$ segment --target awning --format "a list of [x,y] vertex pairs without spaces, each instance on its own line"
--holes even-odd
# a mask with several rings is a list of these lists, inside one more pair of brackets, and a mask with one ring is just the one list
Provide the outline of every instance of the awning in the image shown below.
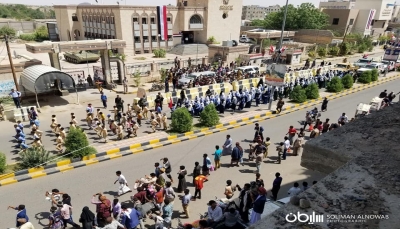
[[56,83],[58,79],[61,84],[60,89],[64,90],[68,90],[75,89],[75,83],[73,78],[69,75],[55,68],[49,66],[43,65],[35,65],[24,69],[20,77],[22,86],[27,90],[35,93],[35,94],[57,90],[58,87]]

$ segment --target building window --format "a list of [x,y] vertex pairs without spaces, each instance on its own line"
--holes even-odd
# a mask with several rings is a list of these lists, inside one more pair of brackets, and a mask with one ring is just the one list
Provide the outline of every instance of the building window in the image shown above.
[[151,36],[152,43],[153,42],[157,42],[157,37],[155,36]]
[[142,17],[142,24],[147,24],[147,18]]
[[139,36],[135,36],[134,38],[134,42],[137,43],[141,43],[140,38]]
[[111,16],[111,21],[110,22],[111,24],[115,24],[115,20],[114,16]]
[[338,25],[339,23],[339,18],[333,18],[332,26],[333,25]]
[[193,15],[190,19],[190,24],[202,24],[202,21],[200,16],[198,15]]
[[143,36],[143,42],[149,42],[148,37],[149,36]]
[[133,18],[133,23],[138,23],[138,18],[136,17]]
[[386,22],[384,20],[382,27],[383,29],[385,26]]
[[74,14],[76,13],[72,14],[72,21],[78,21],[78,18],[76,14]]
[[168,41],[173,41],[173,36],[172,35],[168,35]]
[[157,24],[155,22],[155,18],[153,17],[150,18],[150,23],[153,24]]
[[354,19],[350,19],[349,24],[349,25],[353,25],[354,23]]
[[170,23],[171,23],[171,17],[167,17],[167,22]]

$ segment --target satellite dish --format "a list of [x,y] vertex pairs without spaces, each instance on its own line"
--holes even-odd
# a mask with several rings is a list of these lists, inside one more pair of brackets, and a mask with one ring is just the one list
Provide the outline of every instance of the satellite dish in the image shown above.
[[81,5],[93,5],[91,3],[86,2],[78,4],[78,6]]

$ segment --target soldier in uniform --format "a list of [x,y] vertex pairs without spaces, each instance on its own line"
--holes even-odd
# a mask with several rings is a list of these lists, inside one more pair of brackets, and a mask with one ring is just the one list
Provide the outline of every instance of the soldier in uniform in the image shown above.
[[164,113],[161,119],[163,128],[163,130],[167,130],[167,118],[166,113]]
[[60,134],[56,134],[56,150],[60,153],[64,152],[63,151],[63,147],[64,141]]
[[154,120],[154,116],[151,121],[151,127],[153,131],[154,134],[156,131],[156,126],[160,125],[159,124],[155,118]]

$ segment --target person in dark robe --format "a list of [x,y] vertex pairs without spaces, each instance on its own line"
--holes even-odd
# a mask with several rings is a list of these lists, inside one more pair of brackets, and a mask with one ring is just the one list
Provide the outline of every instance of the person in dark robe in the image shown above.
[[180,166],[180,171],[178,173],[178,186],[177,191],[178,193],[182,193],[185,189],[187,189],[186,179],[185,178],[187,174],[187,172],[185,168],[185,166]]
[[92,213],[86,205],[82,210],[82,212],[80,216],[79,222],[83,223],[82,224],[82,229],[92,229],[94,225],[95,220],[95,216],[93,212]]
[[92,87],[94,86],[92,77],[89,75],[88,75],[87,79],[86,79],[88,83],[89,86]]
[[325,97],[322,103],[321,110],[322,111],[327,111],[328,99]]

